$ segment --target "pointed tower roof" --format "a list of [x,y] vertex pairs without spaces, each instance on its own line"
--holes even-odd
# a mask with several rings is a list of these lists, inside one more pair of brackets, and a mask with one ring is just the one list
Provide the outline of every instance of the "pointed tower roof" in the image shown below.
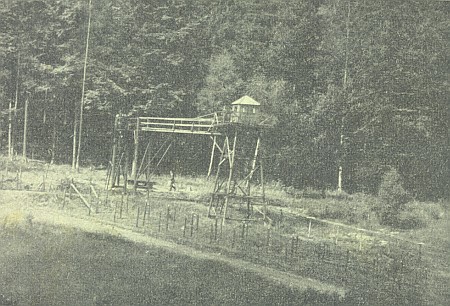
[[232,105],[254,105],[258,106],[261,104],[252,98],[246,95],[233,102]]

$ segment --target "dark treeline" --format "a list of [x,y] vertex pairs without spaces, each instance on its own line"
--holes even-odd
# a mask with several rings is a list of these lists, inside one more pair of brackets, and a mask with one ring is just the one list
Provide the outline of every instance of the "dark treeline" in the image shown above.
[[[401,175],[407,189],[418,198],[445,197],[448,190],[448,50],[449,2],[417,0],[363,0],[241,0],[158,0],[93,0],[86,84],[84,128],[82,132],[82,162],[104,163],[109,157],[114,117],[117,113],[159,116],[195,116],[219,110],[246,93],[263,104],[264,110],[278,117],[277,125],[266,136],[266,172],[270,178],[296,187],[337,188],[340,172],[344,191],[376,193],[384,173],[395,168]],[[40,156],[54,155],[56,161],[71,162],[73,126],[80,108],[83,67],[88,19],[88,1],[30,1],[8,0],[0,10],[0,149],[7,152],[9,129],[15,150],[21,153],[25,102],[29,103],[28,151]],[[179,146],[178,159],[193,161],[182,168],[190,171],[205,163],[209,149],[193,153],[196,140],[187,139]],[[11,107],[11,130],[8,125]]]

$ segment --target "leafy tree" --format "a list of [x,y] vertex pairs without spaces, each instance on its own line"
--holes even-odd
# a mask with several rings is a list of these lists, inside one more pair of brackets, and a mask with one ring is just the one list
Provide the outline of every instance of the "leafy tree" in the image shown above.
[[198,107],[200,112],[205,113],[209,113],[212,111],[219,111],[230,104],[233,101],[239,98],[242,94],[243,81],[238,75],[232,58],[228,51],[223,51],[222,53],[213,56],[210,61],[209,72],[205,80],[205,85],[198,95]]
[[406,203],[408,202],[410,198],[408,192],[404,189],[402,185],[402,181],[401,177],[395,169],[391,169],[383,175],[383,178],[380,187],[379,192],[379,196],[381,200],[382,206],[380,210],[381,223],[393,226],[398,226],[398,217],[400,213],[404,208]]
[[[446,67],[448,44],[445,34],[448,28],[448,5],[442,2],[404,1],[305,0],[231,1],[181,0],[169,1],[115,1],[95,0],[93,4],[91,42],[86,81],[85,127],[83,135],[86,158],[108,159],[107,144],[111,137],[113,118],[119,112],[132,115],[176,116],[185,117],[219,110],[244,94],[249,94],[262,103],[265,111],[278,117],[278,122],[266,135],[267,176],[298,187],[343,188],[347,191],[377,192],[383,176],[391,168],[395,168],[404,180],[404,188],[417,198],[448,197],[448,84]],[[18,109],[12,115],[12,134],[16,151],[20,150],[24,101],[29,98],[29,147],[43,156],[50,149],[53,159],[63,161],[72,148],[71,136],[79,108],[87,18],[86,1],[9,0],[0,10],[0,135],[4,145],[8,135],[9,102]]]
[[[425,174],[428,162],[420,157],[422,148],[430,148],[430,135],[443,135],[441,128],[429,126],[425,128],[424,122],[436,118],[442,127],[446,125],[436,114],[442,111],[442,95],[446,90],[442,87],[445,83],[442,70],[434,65],[442,62],[445,48],[439,28],[431,23],[431,18],[443,19],[443,15],[436,11],[435,5],[417,1],[406,4],[400,1],[390,2],[388,6],[380,2],[327,1],[320,11],[323,20],[329,24],[328,31],[324,36],[321,49],[325,64],[321,66],[325,81],[322,91],[329,101],[337,106],[335,111],[328,112],[335,114],[334,129],[340,131],[340,135],[333,134],[338,158],[342,158],[349,171],[358,172],[358,165],[365,165],[366,169],[375,169],[373,176],[380,176],[386,166],[394,166],[405,175],[406,185],[418,190],[415,186],[425,178],[417,180],[417,176],[406,173],[413,171]],[[352,173],[348,172],[347,186],[351,186]],[[438,136],[439,140],[435,139],[441,148],[444,140]],[[436,150],[436,156],[442,162],[440,150]],[[415,170],[419,164],[424,168]]]

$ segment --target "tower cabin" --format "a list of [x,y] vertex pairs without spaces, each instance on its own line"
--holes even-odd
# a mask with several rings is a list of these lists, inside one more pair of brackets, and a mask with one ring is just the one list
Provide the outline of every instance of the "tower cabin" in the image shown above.
[[232,103],[232,111],[231,122],[235,123],[252,124],[257,124],[259,116],[260,110],[260,103],[250,97],[246,95],[237,100]]

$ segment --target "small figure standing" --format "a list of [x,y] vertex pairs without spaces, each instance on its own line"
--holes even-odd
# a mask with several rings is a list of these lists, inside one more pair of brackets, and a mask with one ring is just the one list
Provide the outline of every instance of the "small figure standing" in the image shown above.
[[176,191],[175,180],[174,172],[172,171],[170,171],[170,187],[169,191]]

